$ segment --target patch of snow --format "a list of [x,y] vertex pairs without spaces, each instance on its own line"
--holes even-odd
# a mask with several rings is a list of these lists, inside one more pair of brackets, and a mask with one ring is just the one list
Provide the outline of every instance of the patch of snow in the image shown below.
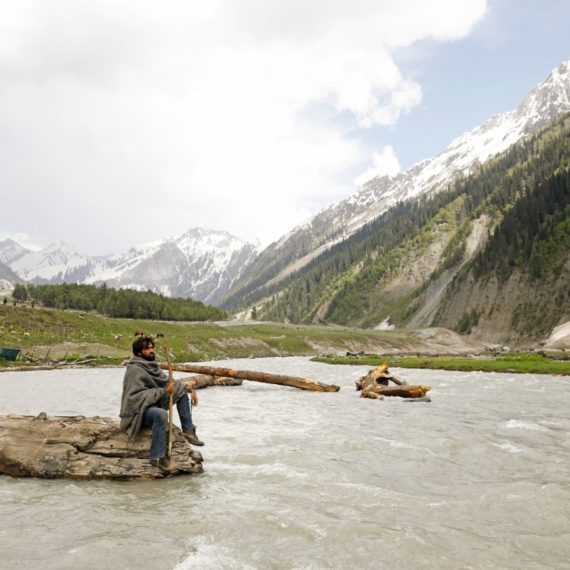
[[13,284],[9,281],[5,279],[0,279],[0,294],[7,295],[5,294],[10,294],[13,292],[14,288],[14,284]]
[[389,319],[390,321],[390,316],[389,316],[380,323],[373,328],[376,330],[391,330],[395,329],[395,325],[391,324],[390,325]]
[[554,328],[550,336],[547,341],[547,345],[550,345],[556,343],[561,340],[566,339],[570,345],[570,321],[567,322],[562,324]]

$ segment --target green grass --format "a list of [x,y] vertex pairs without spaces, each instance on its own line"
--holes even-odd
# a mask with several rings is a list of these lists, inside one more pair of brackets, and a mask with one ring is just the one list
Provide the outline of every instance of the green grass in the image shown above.
[[556,360],[533,353],[523,353],[519,354],[507,354],[503,356],[471,357],[417,357],[379,356],[357,357],[340,357],[336,358],[318,357],[313,360],[334,364],[365,365],[376,366],[386,362],[390,367],[411,368],[434,369],[469,372],[471,371],[546,374],[555,375],[570,375],[570,361]]
[[[177,362],[236,358],[326,354],[353,351],[375,352],[379,349],[421,354],[425,347],[412,330],[395,330],[391,331],[367,330],[336,326],[316,326],[255,322],[241,324],[193,322],[189,323],[108,318],[94,313],[23,306],[0,305],[0,346],[22,349],[21,358],[31,354],[35,359],[48,357],[52,360],[71,362],[91,356],[93,365],[119,364],[131,356],[131,346],[136,330],[155,336],[160,333],[164,335]],[[378,356],[363,358],[319,358],[322,362],[376,365],[385,361],[391,366],[471,371],[471,370],[557,374],[570,375],[570,362],[553,360],[536,354],[511,354],[495,357],[475,358]],[[20,366],[25,363],[25,357],[13,362],[0,359],[0,367]],[[160,359],[165,360],[164,340],[157,338],[157,352]]]
[[[164,335],[177,361],[198,361],[233,358],[325,354],[323,353],[363,350],[369,351],[379,346],[401,349],[404,344],[411,350],[420,348],[412,331],[375,331],[333,326],[315,326],[254,322],[241,324],[204,322],[173,322],[109,318],[93,313],[25,306],[0,305],[0,346],[22,348],[21,357],[29,356],[71,361],[88,356],[95,357],[95,364],[118,364],[130,356],[135,331],[143,331],[154,336],[160,333]],[[164,359],[164,341],[157,338],[157,350],[159,358]],[[0,366],[23,365],[25,357],[15,362],[0,361]]]

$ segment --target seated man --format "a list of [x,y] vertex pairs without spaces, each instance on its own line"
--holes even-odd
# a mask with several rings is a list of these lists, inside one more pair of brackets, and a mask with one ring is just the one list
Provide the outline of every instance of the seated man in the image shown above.
[[136,437],[142,426],[152,426],[152,438],[150,452],[151,464],[168,469],[169,463],[165,457],[168,422],[168,412],[169,398],[171,393],[176,404],[183,432],[189,443],[199,446],[205,445],[196,435],[196,429],[192,421],[191,408],[187,392],[191,391],[191,403],[196,406],[198,402],[195,390],[181,381],[175,381],[171,384],[168,383],[168,374],[159,368],[154,351],[154,340],[150,337],[140,336],[134,341],[132,348],[134,356],[130,359],[124,376],[120,415],[120,428],[132,438]]

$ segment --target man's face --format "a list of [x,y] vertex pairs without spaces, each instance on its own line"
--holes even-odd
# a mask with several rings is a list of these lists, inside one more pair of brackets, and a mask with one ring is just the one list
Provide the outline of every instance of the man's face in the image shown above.
[[151,344],[141,350],[141,357],[146,360],[149,361],[155,361],[156,357],[154,351],[154,346]]

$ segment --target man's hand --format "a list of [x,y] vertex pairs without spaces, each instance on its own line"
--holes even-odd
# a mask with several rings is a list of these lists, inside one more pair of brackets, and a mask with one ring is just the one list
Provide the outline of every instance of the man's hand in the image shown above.
[[173,394],[175,390],[175,387],[174,382],[168,382],[165,388],[166,391],[169,396]]
[[191,400],[192,407],[193,406],[197,406],[198,404],[198,399],[196,391],[192,388],[190,388]]

